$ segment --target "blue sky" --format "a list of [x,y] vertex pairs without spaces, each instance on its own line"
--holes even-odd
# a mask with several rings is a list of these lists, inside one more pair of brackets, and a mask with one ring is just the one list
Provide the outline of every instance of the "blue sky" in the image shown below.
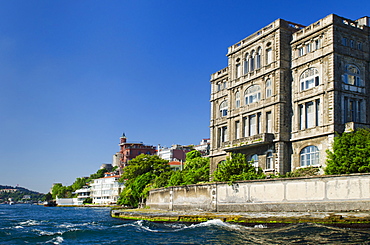
[[78,177],[87,176],[97,171],[102,163],[111,163],[113,154],[119,150],[118,144],[120,135],[125,132],[129,141],[141,141],[147,144],[169,146],[173,144],[198,144],[201,139],[209,137],[209,114],[210,74],[227,66],[226,49],[261,28],[279,18],[305,25],[310,24],[332,13],[354,20],[370,14],[370,1],[363,1],[359,4],[353,4],[349,1],[257,1],[145,0],[96,1],[92,0],[57,0],[53,1],[15,0],[10,1],[0,0],[0,185],[18,185],[34,190],[46,193],[55,181],[69,186]]

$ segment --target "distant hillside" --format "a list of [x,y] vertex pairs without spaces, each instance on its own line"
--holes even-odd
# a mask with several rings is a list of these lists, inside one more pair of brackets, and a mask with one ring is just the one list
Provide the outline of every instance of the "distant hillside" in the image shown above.
[[34,191],[29,190],[25,188],[21,187],[6,186],[0,185],[0,203],[4,202],[9,200],[11,197],[13,201],[18,202],[33,202],[40,201],[44,196],[44,194]]

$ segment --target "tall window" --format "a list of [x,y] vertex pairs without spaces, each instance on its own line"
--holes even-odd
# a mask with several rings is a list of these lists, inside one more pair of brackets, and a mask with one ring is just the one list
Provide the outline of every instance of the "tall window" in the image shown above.
[[218,143],[219,141],[219,146],[221,146],[221,143],[228,141],[227,126],[222,126],[224,127],[221,127],[217,130],[219,131],[218,133],[219,139]]
[[306,49],[306,53],[310,53],[311,51],[311,43],[309,43],[305,45]]
[[272,114],[271,112],[267,112],[266,115],[266,133],[272,133]]
[[235,107],[238,108],[240,107],[240,93],[238,90],[235,94]]
[[250,136],[258,134],[257,133],[258,128],[257,123],[257,117],[256,115],[253,115],[249,116],[249,134]]
[[239,121],[235,121],[235,139],[239,139],[240,137],[240,122]]
[[222,117],[227,116],[228,106],[226,99],[225,101],[223,101],[220,105],[220,111],[219,109],[220,113],[220,117]]
[[343,37],[342,40],[342,45],[347,46],[347,38]]
[[318,86],[320,81],[319,80],[319,73],[317,69],[313,68],[309,68],[302,73],[300,77],[300,83],[301,91],[312,88],[313,87]]
[[362,50],[362,43],[360,42],[358,42],[357,47],[359,50]]
[[300,154],[300,165],[301,167],[305,167],[317,165],[319,164],[319,151],[317,147],[315,146],[308,146],[304,148],[303,148]]
[[317,100],[298,105],[298,113],[299,119],[298,117],[299,123],[299,129],[302,130],[306,128],[310,128],[321,125],[320,124],[320,101],[318,98]]
[[361,99],[356,99],[352,98],[344,97],[344,123],[349,122],[362,122],[361,118],[361,114],[362,106],[363,103]]
[[315,126],[315,119],[314,115],[315,115],[314,107],[314,103],[313,102],[309,102],[305,104],[306,108],[306,128],[311,128]]
[[253,71],[255,68],[255,52],[254,49],[251,53],[250,60],[249,59],[250,67],[250,71]]
[[320,99],[317,99],[315,102],[315,126],[321,125],[320,124]]
[[299,109],[298,107],[299,113],[299,129],[302,130],[304,129],[304,107],[303,105],[299,105]]
[[248,117],[243,117],[243,137],[245,137],[249,136],[249,132],[248,127],[249,123],[248,125]]
[[266,48],[266,64],[268,64],[272,63],[273,59],[272,54],[272,48],[268,48],[267,50]]
[[268,152],[266,156],[266,169],[272,169],[273,163],[273,156],[272,152]]
[[343,82],[350,85],[359,86],[364,86],[363,82],[360,76],[360,70],[355,66],[351,64],[350,64],[346,66],[346,70],[345,73],[342,77]]
[[249,55],[247,52],[245,56],[244,67],[244,74],[247,74],[249,71]]
[[241,65],[239,62],[237,65],[236,63],[236,68],[235,73],[236,71],[236,78],[240,77],[241,75]]
[[260,86],[256,85],[252,85],[246,90],[245,95],[245,104],[250,104],[259,101],[261,97],[261,93],[260,90],[261,90]]
[[314,44],[315,50],[319,49],[320,47],[320,39],[316,39],[318,40],[315,40]]
[[299,47],[298,50],[298,56],[300,57],[304,55],[304,48],[303,47]]
[[256,154],[252,154],[254,155],[250,156],[249,161],[255,168],[258,168],[258,155]]
[[261,67],[261,48],[258,48],[256,58],[256,69],[262,68]]
[[270,78],[269,80],[268,78],[265,84],[266,94],[266,98],[271,97],[272,95],[272,86]]

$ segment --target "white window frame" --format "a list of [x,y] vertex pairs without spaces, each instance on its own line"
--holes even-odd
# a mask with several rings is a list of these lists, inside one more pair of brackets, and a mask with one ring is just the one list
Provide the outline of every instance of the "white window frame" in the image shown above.
[[266,65],[272,63],[273,61],[272,48],[267,48],[266,51]]
[[318,69],[314,68],[308,68],[301,74],[299,79],[300,83],[300,91],[304,91],[305,90],[310,89],[319,85],[320,85],[320,78]]
[[220,117],[224,117],[227,116],[228,112],[228,105],[227,100],[225,100],[220,104],[219,109],[220,114],[219,115]]
[[267,152],[266,157],[266,169],[273,169],[273,156],[272,152]]
[[348,84],[354,86],[363,87],[364,85],[363,81],[361,78],[361,73],[359,69],[356,65],[350,64],[349,63],[346,67],[344,76],[343,74],[342,77],[342,81],[346,84]]
[[240,93],[238,90],[235,94],[235,108],[239,108],[240,106]]
[[257,51],[256,58],[256,69],[260,69],[261,67],[261,48],[259,47]]
[[301,150],[300,155],[300,165],[301,167],[318,166],[319,164],[319,150],[316,146],[312,145],[308,146],[307,146]]
[[261,99],[261,87],[258,85],[253,85],[249,87],[248,87],[245,92],[245,103],[246,105],[251,104],[257,102]]
[[266,98],[268,98],[272,96],[272,84],[271,79],[267,79],[265,83],[265,88],[266,92],[265,94]]
[[258,166],[258,160],[259,162],[258,155],[256,154],[254,154],[249,157],[249,161],[247,161],[253,165],[251,166],[254,166],[257,170]]
[[249,71],[249,55],[250,54],[246,53],[244,63],[244,74],[247,74]]

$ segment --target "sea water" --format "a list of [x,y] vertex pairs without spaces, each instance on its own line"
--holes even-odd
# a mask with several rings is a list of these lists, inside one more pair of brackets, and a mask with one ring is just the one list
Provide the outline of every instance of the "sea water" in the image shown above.
[[279,226],[263,225],[247,226],[225,223],[219,220],[213,220],[196,224],[172,223],[155,223],[144,221],[130,221],[111,218],[109,208],[60,207],[46,207],[26,204],[8,205],[2,204],[0,208],[0,244],[123,244],[370,244],[370,231],[365,228],[342,228],[313,224],[294,224]]

